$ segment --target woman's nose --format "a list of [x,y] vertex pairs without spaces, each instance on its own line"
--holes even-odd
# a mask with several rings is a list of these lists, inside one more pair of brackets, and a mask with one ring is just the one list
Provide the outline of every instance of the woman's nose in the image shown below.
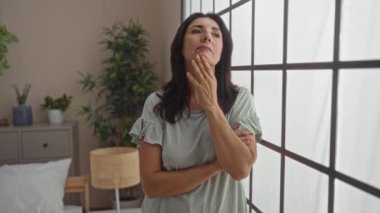
[[202,41],[205,42],[211,42],[211,34],[207,32],[203,34]]

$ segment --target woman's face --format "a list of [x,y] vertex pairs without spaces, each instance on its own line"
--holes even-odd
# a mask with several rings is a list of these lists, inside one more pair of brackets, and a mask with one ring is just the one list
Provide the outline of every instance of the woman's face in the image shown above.
[[206,57],[212,66],[214,66],[219,62],[221,55],[223,47],[223,39],[221,31],[218,24],[213,20],[207,17],[203,17],[195,19],[191,22],[187,29],[185,33],[184,39],[183,50],[182,50],[186,63],[190,64],[191,60],[195,58],[196,55],[202,55]]

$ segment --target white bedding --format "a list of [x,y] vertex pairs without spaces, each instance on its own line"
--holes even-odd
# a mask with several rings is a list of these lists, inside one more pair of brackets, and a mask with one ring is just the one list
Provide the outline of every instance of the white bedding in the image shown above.
[[61,212],[64,205],[63,204],[64,189],[69,167],[72,159],[64,159],[62,160],[51,161],[44,163],[35,163],[12,165],[6,165],[0,166],[0,212],[13,213],[42,213]]
[[82,208],[81,206],[67,205],[65,206],[64,207],[64,213],[82,213]]

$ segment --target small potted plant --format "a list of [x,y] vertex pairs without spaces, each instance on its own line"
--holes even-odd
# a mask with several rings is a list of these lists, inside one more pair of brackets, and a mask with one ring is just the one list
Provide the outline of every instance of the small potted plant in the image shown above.
[[50,96],[46,96],[44,100],[44,102],[41,106],[43,110],[48,110],[48,118],[50,123],[53,124],[59,124],[63,122],[64,118],[64,112],[66,111],[70,104],[72,99],[72,96],[68,96],[64,94],[60,97],[55,99]]
[[31,125],[33,122],[32,110],[31,106],[26,105],[26,102],[31,86],[30,84],[26,84],[21,93],[20,88],[16,85],[12,85],[17,95],[17,100],[18,106],[14,106],[12,111],[13,115],[13,124],[16,126],[22,126]]

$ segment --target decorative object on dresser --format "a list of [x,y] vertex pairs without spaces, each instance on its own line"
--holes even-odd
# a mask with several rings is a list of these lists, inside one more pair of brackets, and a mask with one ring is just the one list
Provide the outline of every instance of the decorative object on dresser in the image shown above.
[[17,97],[17,101],[18,105],[17,106],[13,106],[12,113],[13,111],[13,124],[16,126],[24,126],[33,124],[32,107],[28,105],[26,105],[26,102],[28,97],[31,86],[31,84],[26,84],[21,93],[20,88],[16,85],[12,85],[16,93]]
[[9,43],[18,41],[17,37],[12,33],[9,31],[5,25],[0,25],[0,76],[2,75],[2,71],[9,68],[10,67],[6,57],[6,53],[8,52],[8,48],[7,46]]
[[[78,129],[78,123],[75,121],[71,121],[56,125],[52,125],[48,123],[34,123],[33,125],[20,127],[16,126],[0,127],[0,166],[6,164],[12,164],[44,162],[66,158],[71,158],[72,160],[71,166],[69,172],[71,176],[79,174],[79,158]],[[75,195],[69,195],[65,197],[65,204],[79,204],[79,196]]]
[[119,189],[124,188],[131,187],[136,185],[140,183],[139,162],[139,157],[137,148],[127,147],[112,147],[110,148],[102,148],[91,151],[90,156],[91,183],[95,188],[104,189],[115,189],[115,199],[117,203],[116,207],[118,213],[120,213],[119,193]]
[[72,99],[72,96],[68,96],[64,93],[61,97],[54,99],[52,97],[48,96],[45,97],[44,102],[41,106],[43,110],[48,110],[48,118],[50,123],[53,124],[59,124],[63,122],[64,120],[64,112],[66,111],[70,104]]

